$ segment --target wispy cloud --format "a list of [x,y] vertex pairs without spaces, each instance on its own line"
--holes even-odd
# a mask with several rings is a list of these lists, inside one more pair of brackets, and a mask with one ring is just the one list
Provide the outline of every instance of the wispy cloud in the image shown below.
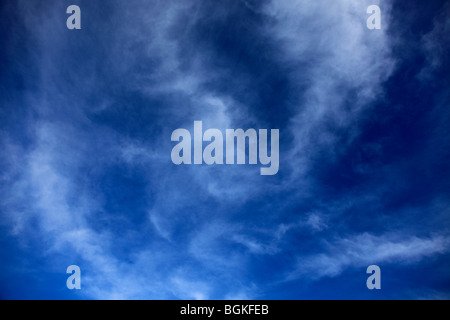
[[[21,80],[18,100],[11,94],[0,95],[2,106],[18,124],[1,129],[0,182],[1,223],[18,242],[32,246],[36,255],[44,254],[52,269],[62,257],[83,262],[83,297],[106,299],[244,299],[266,297],[283,274],[288,282],[339,276],[349,269],[379,263],[418,264],[426,258],[448,253],[447,200],[440,194],[417,204],[395,202],[389,193],[407,188],[409,174],[434,162],[432,155],[446,139],[445,97],[440,96],[441,107],[429,121],[435,125],[426,152],[409,161],[381,160],[385,154],[383,141],[372,141],[360,146],[362,156],[354,161],[343,160],[364,129],[362,122],[372,114],[374,104],[384,100],[386,84],[398,64],[390,32],[391,1],[276,0],[263,2],[249,0],[214,4],[191,1],[134,1],[82,2],[83,30],[68,33],[64,24],[65,4],[53,0],[44,6],[19,0],[16,5],[24,33],[33,50],[25,55],[33,68],[26,68],[26,63],[14,67]],[[201,120],[209,128],[280,128],[280,174],[269,179],[259,176],[257,166],[173,166],[170,161],[170,132],[181,127],[191,129],[194,120]],[[424,73],[430,76],[444,63],[443,47],[436,42],[448,28],[448,20],[441,18],[422,40],[423,49],[430,53]],[[329,186],[334,178],[324,170],[343,161],[345,165],[337,166],[338,175],[378,173],[366,181],[336,191]],[[373,32],[366,29],[366,7],[378,3],[383,11],[383,29]]]
[[447,252],[449,249],[450,238],[442,236],[436,236],[429,238],[421,238],[415,237],[395,239],[395,235],[386,235],[376,236],[368,233],[364,233],[346,238],[337,239],[327,245],[324,252],[306,256],[299,257],[295,269],[287,275],[287,281],[298,278],[313,279],[319,279],[323,277],[335,277],[350,268],[355,268],[366,267],[370,265],[388,263],[407,264],[414,263],[429,257]]

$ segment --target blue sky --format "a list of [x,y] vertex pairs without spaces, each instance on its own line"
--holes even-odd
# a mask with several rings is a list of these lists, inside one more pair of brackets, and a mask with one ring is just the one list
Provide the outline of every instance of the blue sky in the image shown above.
[[[450,5],[445,1],[329,0],[127,1],[73,1],[3,0],[0,5],[0,126],[0,299],[450,299],[450,75]],[[280,129],[280,170],[276,176],[260,176],[259,165],[173,165],[171,133],[178,128],[193,130],[194,120],[202,120],[204,128]],[[77,264],[81,269],[82,290],[66,289],[66,267]],[[68,30],[66,8],[73,4],[80,5],[82,30]],[[381,30],[368,30],[366,8],[373,3],[381,7]],[[382,290],[367,290],[367,266],[380,265]]]

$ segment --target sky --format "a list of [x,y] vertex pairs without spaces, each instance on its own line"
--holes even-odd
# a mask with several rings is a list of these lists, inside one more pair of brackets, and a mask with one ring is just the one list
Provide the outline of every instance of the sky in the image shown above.
[[[2,0],[0,4],[0,263],[0,299],[254,299],[258,300],[345,299],[450,299],[450,4],[444,0],[414,1],[368,0],[170,0],[89,1],[77,0]],[[274,175],[260,175],[260,165],[175,165],[171,160],[172,132],[181,127],[193,132],[195,121],[202,121],[204,129],[279,129],[279,171]],[[68,290],[66,268],[75,264],[81,269],[81,290]],[[68,30],[66,8],[75,4],[81,9],[81,29]],[[366,285],[369,265],[381,267],[381,290],[369,290]],[[366,24],[370,4],[381,7],[381,29],[369,30]]]

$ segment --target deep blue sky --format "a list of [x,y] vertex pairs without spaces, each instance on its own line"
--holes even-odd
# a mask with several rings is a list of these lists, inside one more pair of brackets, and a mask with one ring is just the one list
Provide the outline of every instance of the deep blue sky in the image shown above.
[[[450,299],[450,291],[450,46],[450,7],[447,1],[331,0],[201,0],[59,1],[1,0],[0,11],[0,299]],[[175,166],[171,161],[171,132],[179,127],[193,130],[193,121],[202,119],[204,128],[280,129],[280,172],[274,176],[260,176],[258,166]],[[375,264],[382,269],[382,289],[371,291],[366,288],[366,267]],[[74,264],[81,267],[82,290],[67,290],[65,268]],[[367,6],[379,4],[382,14],[381,30],[366,29]],[[73,4],[80,5],[82,30],[68,30],[66,8]]]

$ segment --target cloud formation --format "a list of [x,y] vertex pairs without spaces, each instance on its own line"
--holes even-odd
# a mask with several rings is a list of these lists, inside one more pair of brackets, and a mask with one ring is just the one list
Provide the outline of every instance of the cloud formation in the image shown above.
[[[315,282],[319,286],[328,278],[339,278],[371,264],[420,268],[428,260],[436,259],[436,264],[448,262],[449,228],[445,178],[449,172],[444,160],[448,149],[448,90],[433,83],[448,83],[448,76],[440,72],[449,66],[442,43],[449,20],[441,14],[432,19],[433,26],[417,38],[395,28],[400,9],[391,1],[319,0],[226,1],[131,1],[79,1],[83,17],[81,31],[68,31],[65,25],[66,2],[9,1],[1,10],[2,23],[13,26],[2,40],[1,78],[0,181],[1,239],[12,244],[4,245],[2,256],[20,256],[23,261],[39,261],[33,281],[51,283],[52,296],[75,297],[59,281],[67,266],[76,263],[81,266],[83,286],[78,298],[111,299],[252,299],[299,298],[299,293],[284,286]],[[197,119],[209,128],[280,128],[280,172],[274,177],[261,177],[258,166],[174,166],[170,160],[172,130],[190,128]],[[366,7],[374,3],[382,6],[382,29],[372,32],[366,28]],[[0,294],[21,297],[25,293],[3,277]],[[448,293],[448,288],[436,288],[426,276],[420,286],[432,296]],[[23,274],[20,264],[8,259],[3,267],[6,275]],[[37,284],[32,291],[38,297],[48,297]],[[423,49],[407,56],[403,53],[418,45]],[[408,63],[417,60],[425,61],[421,65]],[[435,99],[428,104],[429,91]]]

